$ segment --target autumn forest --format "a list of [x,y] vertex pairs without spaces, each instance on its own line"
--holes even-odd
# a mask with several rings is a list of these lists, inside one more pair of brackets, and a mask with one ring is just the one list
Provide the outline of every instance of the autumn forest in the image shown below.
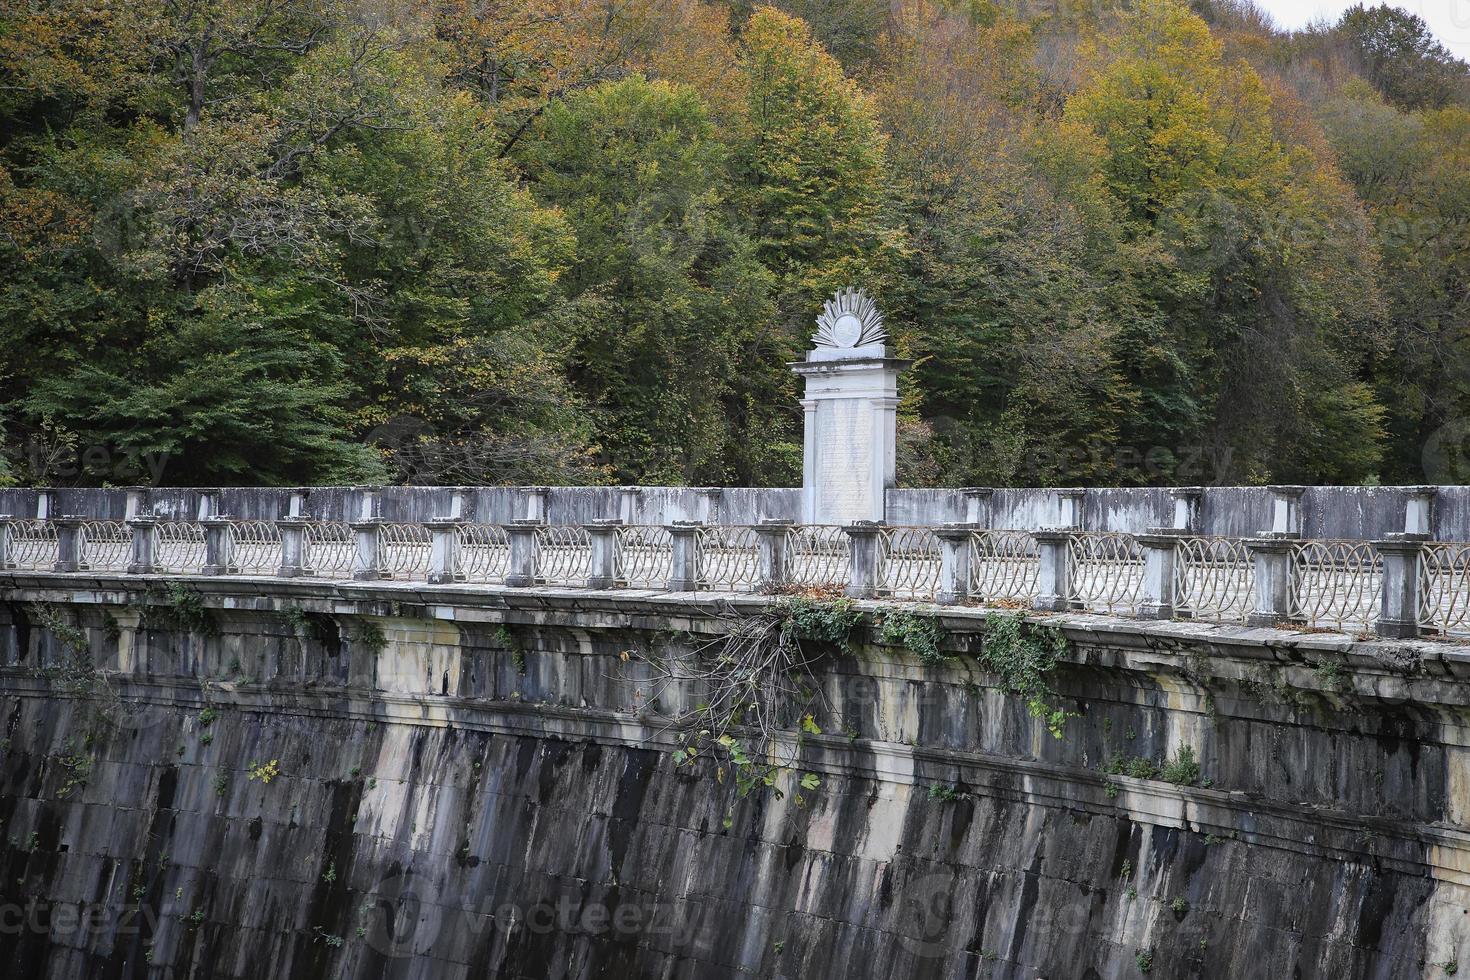
[[881,303],[898,354],[913,361],[901,387],[899,480],[909,485],[1470,482],[1470,72],[1412,14],[1367,4],[1305,31],[1281,32],[1247,0],[783,0],[770,6],[727,0],[0,0],[0,484],[634,483],[775,486],[800,483],[801,406],[787,362],[802,356],[823,298],[839,286],[864,285]]

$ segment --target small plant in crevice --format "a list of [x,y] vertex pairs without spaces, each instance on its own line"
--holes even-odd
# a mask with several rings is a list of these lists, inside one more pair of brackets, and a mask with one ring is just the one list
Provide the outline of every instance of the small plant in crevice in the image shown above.
[[1324,689],[1337,693],[1343,693],[1350,689],[1350,684],[1344,672],[1342,662],[1335,660],[1321,660],[1312,665],[1313,673],[1319,683]]
[[356,623],[352,636],[354,643],[362,647],[365,651],[375,655],[381,653],[388,645],[387,635],[379,624],[367,619],[360,619]]
[[881,644],[901,647],[913,654],[925,665],[937,665],[944,662],[946,655],[939,649],[945,635],[935,618],[906,610],[885,607],[876,613],[874,639]]
[[1119,786],[1113,782],[1108,782],[1105,787],[1104,792],[1106,797],[1111,800],[1117,798],[1121,793]]
[[1191,786],[1200,780],[1201,769],[1195,757],[1194,748],[1184,744],[1173,759],[1168,760],[1161,768],[1160,776],[1164,781],[1178,785]]
[[218,636],[220,632],[213,613],[205,606],[201,593],[182,582],[175,581],[165,584],[162,589],[150,590],[149,596],[152,601],[147,608],[147,614],[153,623],[208,637]]
[[1074,716],[1059,705],[1059,696],[1052,686],[1051,679],[1058,665],[1070,650],[1070,644],[1059,627],[1030,623],[1023,614],[993,614],[986,618],[986,631],[978,660],[983,667],[999,676],[1006,692],[1022,698],[1031,717],[1043,722],[1053,737],[1060,739],[1067,718]]
[[493,633],[493,639],[496,646],[510,653],[515,670],[519,675],[524,676],[527,672],[527,664],[524,650],[518,634],[509,626],[505,624],[500,624]]
[[311,612],[295,605],[282,608],[281,614],[305,650],[305,644],[312,642],[319,644],[327,655],[335,657],[341,652],[342,632],[337,619],[332,614]]
[[1171,911],[1177,919],[1182,919],[1189,911],[1190,906],[1184,898],[1180,897],[1175,897],[1170,904]]
[[335,865],[335,861],[331,861],[327,869],[323,873],[321,877],[324,882],[331,884],[335,882],[337,878],[337,873]]
[[222,770],[214,776],[214,790],[217,796],[222,797],[226,795],[228,788],[228,774]]
[[934,783],[929,786],[928,795],[931,800],[950,802],[968,798],[972,795],[953,786],[940,783]]
[[248,779],[252,781],[259,779],[262,783],[267,785],[280,774],[279,765],[279,760],[273,759],[266,763],[258,763],[251,761],[248,765]]
[[1153,965],[1154,953],[1153,949],[1149,948],[1138,952],[1135,958],[1136,964],[1141,973],[1147,974],[1150,973]]

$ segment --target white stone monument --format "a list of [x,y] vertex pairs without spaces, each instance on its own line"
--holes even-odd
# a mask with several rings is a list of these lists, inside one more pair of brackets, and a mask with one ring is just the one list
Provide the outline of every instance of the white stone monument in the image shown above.
[[883,318],[872,299],[859,289],[847,288],[826,302],[817,322],[814,344],[805,361],[791,363],[792,370],[805,379],[806,395],[802,403],[805,411],[802,517],[803,523],[834,524],[884,520],[885,489],[894,486],[898,374],[909,362],[890,357]]

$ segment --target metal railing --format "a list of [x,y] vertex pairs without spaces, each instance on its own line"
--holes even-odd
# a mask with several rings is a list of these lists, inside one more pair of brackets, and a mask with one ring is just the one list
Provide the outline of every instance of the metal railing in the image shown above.
[[1079,532],[1068,539],[1067,559],[1071,567],[1069,578],[1075,596],[1084,608],[1114,613],[1135,611],[1143,601],[1144,558],[1136,537],[1130,534],[1106,532]]
[[121,571],[127,568],[131,559],[132,537],[131,528],[124,521],[84,521],[79,530],[78,549],[81,566],[87,569]]
[[509,570],[510,554],[509,534],[503,526],[486,524],[462,524],[455,528],[459,552],[460,572],[465,581],[479,583],[496,583],[503,582]]
[[1383,573],[1382,560],[1369,541],[1316,541],[1298,542],[1291,549],[1291,560],[1295,573],[1291,575],[1290,612],[1292,617],[1312,626],[1354,631],[1366,629],[1373,623],[1380,605]]
[[1419,622],[1423,628],[1440,633],[1470,632],[1470,542],[1429,542],[1420,555],[1418,564],[1420,609]]
[[879,587],[882,594],[911,600],[931,598],[937,594],[940,582],[941,553],[939,540],[932,528],[918,527],[883,527],[879,535],[880,552],[878,576]]
[[274,521],[248,520],[231,525],[227,538],[226,565],[232,570],[244,574],[273,574],[282,564],[282,546],[279,528]]
[[796,525],[787,529],[785,542],[788,582],[794,586],[817,587],[841,587],[849,581],[851,574],[851,556],[847,537],[842,527],[835,525]]
[[969,566],[970,570],[969,595],[984,601],[1015,603],[1028,603],[1039,594],[1039,577],[1040,565],[1039,550],[1031,532],[1016,530],[984,530],[971,533]]
[[42,570],[51,568],[58,559],[58,533],[56,525],[44,520],[12,520],[3,522],[3,531],[6,536],[5,563],[9,568],[27,570]]
[[586,528],[576,525],[544,525],[535,530],[537,579],[548,584],[569,585],[583,585],[590,574],[591,560],[591,540]]
[[159,571],[174,573],[199,573],[206,563],[206,533],[202,523],[190,521],[163,521],[156,524],[154,564]]
[[357,557],[358,547],[355,535],[349,523],[336,521],[314,521],[306,524],[303,537],[302,569],[306,575],[329,578],[350,576]]
[[662,589],[668,581],[672,572],[673,548],[671,534],[667,528],[659,526],[620,526],[615,529],[615,578],[621,584],[630,588],[647,589]]
[[754,590],[759,585],[759,552],[756,532],[749,526],[716,526],[699,527],[696,537],[697,566],[700,571],[702,586],[709,589],[741,592]]
[[1410,533],[1379,541],[1301,540],[1284,534],[1242,539],[1159,532],[1140,537],[1124,533],[863,525],[618,525],[482,524],[478,523],[288,520],[85,520],[70,517],[51,520],[0,520],[0,563],[9,570],[138,570],[183,574],[303,574],[320,578],[567,586],[580,588],[699,589],[722,592],[815,588],[901,601],[975,602],[1053,610],[1084,609],[1116,615],[1174,616],[1230,624],[1303,626],[1355,633],[1373,629],[1387,636],[1470,633],[1470,543],[1429,541]]
[[1251,554],[1242,540],[1219,537],[1181,537],[1177,545],[1176,582],[1178,608],[1181,614],[1203,620],[1232,623],[1244,623],[1252,609],[1254,576]]

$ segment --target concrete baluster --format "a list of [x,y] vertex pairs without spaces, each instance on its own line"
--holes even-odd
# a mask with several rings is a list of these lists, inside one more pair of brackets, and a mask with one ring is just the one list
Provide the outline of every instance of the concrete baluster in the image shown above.
[[852,598],[872,598],[877,594],[880,576],[881,549],[879,540],[883,526],[880,522],[861,521],[845,526],[844,530],[848,537],[850,564],[849,580],[843,594]]
[[1203,487],[1180,487],[1169,490],[1173,505],[1171,529],[1189,534],[1198,534],[1202,525]]
[[1039,559],[1038,595],[1033,604],[1033,608],[1045,611],[1061,612],[1080,609],[1082,604],[1077,597],[1069,546],[1076,529],[1070,527],[1044,529],[1032,533],[1038,547]]
[[590,542],[590,566],[586,588],[599,590],[614,588],[618,583],[619,530],[624,525],[620,519],[602,519],[585,526]]
[[510,546],[509,566],[504,583],[509,587],[520,588],[534,586],[537,582],[539,574],[539,532],[545,526],[543,521],[536,519],[516,520],[507,527]]
[[1245,540],[1245,544],[1252,557],[1254,607],[1247,617],[1247,626],[1268,627],[1292,620],[1291,598],[1293,591],[1293,577],[1297,572],[1291,555],[1298,540],[1295,534],[1275,534]]
[[[1178,587],[1179,542],[1185,532],[1185,528],[1152,528],[1136,538],[1143,555],[1144,569],[1142,597],[1137,613],[1142,618],[1163,620],[1172,619],[1177,613],[1179,604]],[[1176,521],[1179,516],[1176,510]]]
[[51,521],[57,532],[57,557],[53,565],[53,572],[76,572],[82,567],[81,556],[81,532],[83,518],[75,516],[54,517]]
[[148,511],[148,489],[140,486],[125,487],[125,511],[122,519],[127,520],[145,515]]
[[934,529],[940,543],[940,579],[935,600],[940,605],[957,605],[965,601],[969,595],[971,575],[972,539],[975,532],[984,529],[984,525],[977,523],[953,523]]
[[369,581],[381,579],[385,577],[381,561],[381,527],[383,522],[378,517],[350,522],[349,526],[353,533],[356,544],[352,575],[352,579],[360,581]]
[[428,580],[429,584],[445,584],[465,580],[460,557],[460,527],[464,522],[462,518],[456,515],[449,518],[426,522],[425,526],[431,537],[431,550]]
[[1408,535],[1420,535],[1431,539],[1434,535],[1433,520],[1434,505],[1438,494],[1438,488],[1433,486],[1416,486],[1406,488],[1408,495],[1406,503],[1404,533]]
[[524,487],[524,520],[545,523],[549,518],[549,509],[550,487]]
[[758,565],[757,570],[757,588],[766,593],[778,592],[789,584],[788,560],[787,547],[790,529],[793,525],[792,520],[774,519],[762,521],[753,528],[757,538]]
[[205,562],[199,573],[206,575],[232,574],[238,570],[234,562],[234,542],[233,535],[234,523],[228,518],[220,516],[208,516],[200,520],[204,528],[205,542]]
[[993,488],[972,487],[961,490],[965,501],[965,515],[964,522],[984,529],[993,527]]
[[1403,533],[1391,535],[1372,544],[1382,561],[1382,580],[1381,603],[1375,629],[1377,635],[1388,638],[1414,638],[1420,634],[1420,587],[1419,566],[1427,535]]
[[131,530],[131,540],[132,548],[131,559],[127,569],[127,574],[154,574],[157,570],[157,556],[158,522],[156,518],[149,516],[132,518],[126,522]]
[[685,592],[698,591],[702,584],[703,572],[700,559],[699,536],[705,525],[696,521],[677,521],[668,526],[672,543],[672,560],[668,590],[674,592]]
[[281,542],[281,563],[277,571],[277,577],[289,578],[300,577],[305,573],[306,541],[305,539],[307,522],[302,515],[288,512],[287,516],[276,520]]

